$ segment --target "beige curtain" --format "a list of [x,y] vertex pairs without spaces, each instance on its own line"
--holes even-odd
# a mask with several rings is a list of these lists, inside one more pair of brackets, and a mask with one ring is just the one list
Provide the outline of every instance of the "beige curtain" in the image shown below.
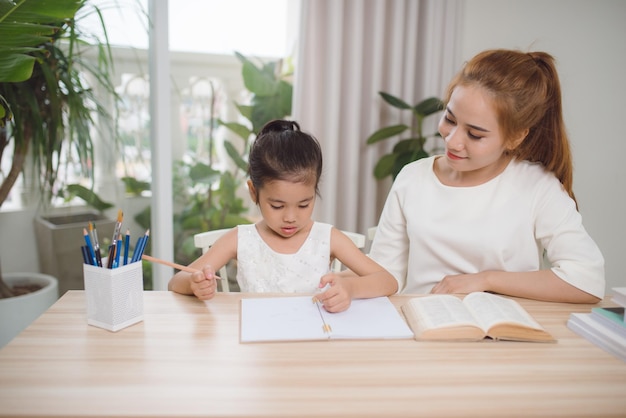
[[[393,146],[391,139],[379,145],[365,145],[366,138],[378,128],[394,123],[411,121],[400,112],[395,112],[379,98],[379,90],[401,97],[411,105],[429,96],[441,97],[449,80],[459,67],[462,2],[458,0],[301,0],[301,23],[297,53],[293,115],[303,129],[313,134],[321,142],[324,154],[324,170],[315,215],[316,220],[332,223],[340,229],[365,233],[368,227],[376,225],[392,181],[378,181],[373,176],[373,169],[377,160]],[[435,122],[429,129],[437,129]]]

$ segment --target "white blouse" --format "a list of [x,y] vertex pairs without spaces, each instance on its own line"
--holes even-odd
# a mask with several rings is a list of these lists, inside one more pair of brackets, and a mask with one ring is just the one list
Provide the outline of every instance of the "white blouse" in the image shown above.
[[512,161],[499,176],[483,184],[472,187],[453,187],[442,184],[434,174],[435,156],[407,164],[395,179],[383,210],[370,253],[371,257],[391,272],[398,282],[401,293],[429,293],[433,286],[448,275],[494,270],[514,272],[533,271],[542,268],[544,248],[551,268],[557,276],[579,289],[601,298],[605,293],[604,260],[598,247],[583,227],[581,216],[573,201],[553,174],[544,170],[542,166],[525,161]]

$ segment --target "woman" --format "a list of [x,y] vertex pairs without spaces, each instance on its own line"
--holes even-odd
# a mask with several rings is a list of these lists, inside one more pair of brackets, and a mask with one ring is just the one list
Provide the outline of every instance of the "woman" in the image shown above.
[[483,291],[547,301],[582,303],[594,303],[603,298],[605,289],[604,261],[600,250],[584,229],[572,188],[572,159],[562,114],[560,84],[553,57],[543,52],[526,53],[510,50],[487,50],[471,59],[451,82],[447,91],[445,112],[439,124],[439,131],[445,142],[445,154],[416,161],[405,166],[395,180],[382,213],[370,256],[395,276],[402,293],[465,293]]

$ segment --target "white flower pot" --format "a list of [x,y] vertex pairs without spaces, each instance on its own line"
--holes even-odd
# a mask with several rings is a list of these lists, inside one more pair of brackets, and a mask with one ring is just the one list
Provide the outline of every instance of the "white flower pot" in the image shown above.
[[36,319],[53,304],[58,300],[58,282],[56,278],[49,275],[37,273],[7,273],[2,276],[6,284],[11,288],[14,284],[25,283],[34,283],[43,285],[42,288],[34,292],[14,297],[0,299],[0,347],[4,346]]

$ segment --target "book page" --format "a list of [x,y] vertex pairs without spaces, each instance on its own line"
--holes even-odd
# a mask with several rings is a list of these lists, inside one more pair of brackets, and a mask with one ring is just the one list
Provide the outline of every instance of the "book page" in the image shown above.
[[470,313],[464,306],[462,302],[458,297],[451,295],[434,295],[415,298],[408,301],[413,307],[416,313],[419,317],[425,328],[437,328],[454,326],[469,325],[477,326],[476,322]]
[[413,298],[402,306],[402,310],[415,334],[416,340],[440,340],[473,341],[482,340],[486,334],[479,326],[467,309],[463,305],[461,299],[453,295],[433,295]]
[[505,323],[516,324],[532,328],[543,329],[538,323],[514,300],[493,294],[482,292],[476,292],[468,294],[464,299],[463,302],[470,312],[472,313],[483,329],[488,330],[496,324]]

